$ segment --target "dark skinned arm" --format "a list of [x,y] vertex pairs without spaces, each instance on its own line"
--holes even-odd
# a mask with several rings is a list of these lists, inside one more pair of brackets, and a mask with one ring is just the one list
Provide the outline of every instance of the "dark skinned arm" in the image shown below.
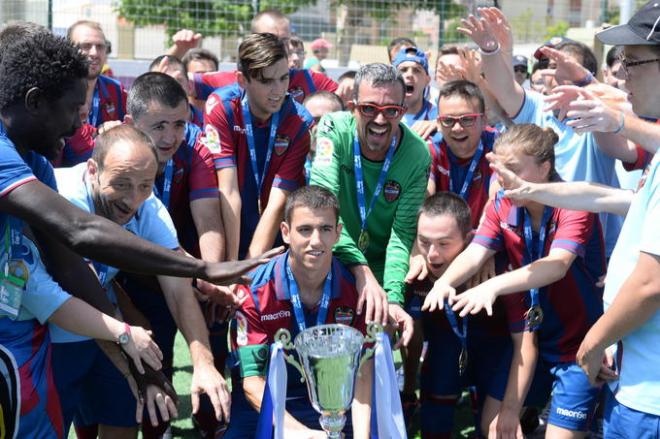
[[[56,240],[52,235],[33,229],[33,233],[39,246],[42,259],[53,279],[66,291],[84,301],[105,314],[118,318],[115,314],[114,308],[100,284],[96,276],[83,259]],[[140,374],[122,352],[118,344],[106,341],[95,340],[101,349],[127,380],[136,397],[144,392],[148,384],[153,384],[159,387],[175,401],[177,401],[176,394],[171,384],[162,372],[154,370],[144,362],[145,374]]]
[[124,270],[146,274],[157,274],[181,277],[195,277],[219,284],[232,284],[240,281],[242,275],[271,257],[282,252],[282,248],[272,250],[259,257],[244,261],[237,261],[222,263],[209,263],[169,250],[137,237],[116,224],[102,217],[85,212],[72,204],[41,182],[33,181],[22,185],[0,199],[0,210],[23,220],[46,235],[55,237],[75,252],[90,259]]

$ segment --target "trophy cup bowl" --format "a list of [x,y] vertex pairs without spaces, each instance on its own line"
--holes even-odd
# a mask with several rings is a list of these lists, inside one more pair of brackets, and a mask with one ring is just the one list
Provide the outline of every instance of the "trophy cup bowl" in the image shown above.
[[310,401],[315,410],[321,414],[319,421],[322,429],[326,432],[329,438],[340,438],[345,422],[345,414],[353,401],[356,378],[362,365],[373,353],[373,348],[367,349],[362,356],[362,348],[365,341],[370,342],[375,341],[377,332],[383,329],[377,324],[370,324],[368,328],[368,337],[364,337],[357,329],[341,324],[327,324],[308,328],[296,336],[293,346],[290,342],[290,335],[286,329],[280,329],[275,337],[289,350],[295,347],[300,363],[293,359],[290,355],[286,355],[286,361],[295,366],[300,372],[306,384]]

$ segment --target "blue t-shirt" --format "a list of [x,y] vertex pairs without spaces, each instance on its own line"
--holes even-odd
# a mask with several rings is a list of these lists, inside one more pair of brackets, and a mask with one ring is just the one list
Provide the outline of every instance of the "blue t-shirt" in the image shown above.
[[[660,174],[660,153],[656,153],[644,176],[644,183],[634,197],[622,228],[621,235],[611,256],[604,293],[604,304],[606,311],[618,294],[627,294],[620,288],[631,274],[637,264],[641,251],[654,256],[660,256]],[[618,352],[620,360],[619,385],[616,397],[619,402],[632,409],[660,417],[660,339],[660,311],[656,311],[654,315],[638,328],[622,339],[622,351]]]
[[402,121],[409,127],[413,127],[414,123],[419,121],[434,120],[437,118],[438,114],[437,107],[427,100],[425,98],[421,109],[418,113],[414,114],[410,114],[408,113],[404,114]]
[[[545,104],[542,95],[533,91],[526,90],[523,104],[518,114],[512,119],[515,124],[532,123],[544,128],[548,127],[553,129],[559,137],[559,141],[555,146],[555,167],[561,178],[565,181],[588,181],[615,187],[620,187],[615,171],[615,159],[604,153],[598,146],[592,133],[578,134],[570,127],[556,118],[553,112],[543,111]],[[620,232],[623,221],[623,217],[613,214],[600,214],[600,220],[603,227],[607,257],[611,254]]]
[[[175,228],[168,212],[164,205],[152,194],[142,205],[131,220],[122,227],[137,236],[169,249],[175,249],[179,247]],[[55,174],[61,195],[78,207],[87,212],[94,213],[95,211],[90,191],[91,187],[86,178],[86,162],[70,168],[63,168],[57,169]],[[97,273],[105,278],[103,284],[107,291],[111,302],[116,303],[114,292],[110,286],[112,280],[119,270],[102,264],[94,263]],[[61,343],[87,340],[88,338],[72,334],[54,325],[50,325],[51,337],[54,343]],[[100,274],[104,272],[104,276]]]

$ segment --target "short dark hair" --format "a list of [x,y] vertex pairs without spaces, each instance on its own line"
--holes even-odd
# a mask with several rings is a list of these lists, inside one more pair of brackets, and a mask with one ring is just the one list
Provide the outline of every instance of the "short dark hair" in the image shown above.
[[472,225],[471,212],[469,207],[463,198],[451,192],[443,191],[426,198],[422,205],[419,209],[417,219],[423,214],[429,217],[434,217],[444,215],[449,215],[453,217],[463,237],[467,237],[472,230]]
[[575,41],[570,40],[560,43],[554,48],[559,51],[571,54],[579,58],[581,65],[595,76],[597,75],[598,69],[598,62],[594,53],[589,47],[582,43]]
[[356,76],[357,72],[354,70],[348,70],[341,74],[337,80],[338,85],[340,83],[345,79],[349,79],[354,80]]
[[202,48],[195,48],[188,50],[181,60],[183,63],[186,71],[188,71],[188,67],[191,61],[208,61],[212,62],[214,66],[214,70],[217,71],[219,67],[219,60],[217,56],[210,51],[206,49]]
[[623,50],[623,46],[612,46],[608,51],[606,55],[606,65],[611,69],[615,62],[619,60],[622,54]]
[[335,111],[344,111],[345,109],[344,104],[342,100],[339,96],[334,93],[330,92],[326,90],[319,90],[305,97],[303,102],[303,106],[311,100],[314,99],[325,99],[335,105],[336,109]]
[[185,66],[183,62],[178,58],[172,55],[160,55],[151,62],[149,66],[149,71],[153,71],[159,66],[163,59],[167,59],[169,66],[178,69],[185,79],[187,76],[187,71]]
[[459,55],[458,48],[457,46],[453,45],[447,45],[449,46],[444,46],[440,48],[438,54],[438,58],[445,55]]
[[401,74],[395,67],[390,64],[376,63],[372,63],[361,66],[356,73],[353,93],[353,98],[357,101],[359,94],[359,87],[362,82],[366,82],[376,87],[382,85],[393,83],[396,83],[400,85],[403,93],[402,104],[405,97],[405,91],[406,87]]
[[158,158],[156,148],[149,136],[132,125],[125,124],[121,124],[101,133],[96,137],[94,149],[91,158],[96,162],[99,172],[103,170],[105,163],[105,159],[108,153],[117,142],[124,141],[145,144],[153,154],[155,162],[158,163]]
[[478,100],[479,108],[481,113],[485,113],[485,103],[483,95],[478,86],[472,82],[465,80],[457,80],[453,81],[450,81],[444,84],[439,91],[438,104],[438,110],[440,111],[439,107],[440,99],[449,97],[458,96],[470,101],[474,99]]
[[275,35],[271,33],[258,33],[247,36],[239,46],[237,68],[245,77],[248,82],[253,78],[262,78],[264,69],[273,65],[282,59],[288,59],[288,53],[283,41]]
[[312,185],[308,186],[304,186],[296,190],[289,195],[285,204],[284,217],[287,224],[291,224],[294,209],[301,207],[306,207],[313,210],[324,209],[328,208],[334,211],[336,219],[336,223],[338,223],[339,217],[339,203],[336,196],[328,190],[320,186]]
[[80,51],[64,38],[56,36],[48,32],[38,32],[5,45],[0,50],[0,110],[4,110],[8,107],[24,98],[29,90],[36,87],[41,90],[48,99],[54,101],[59,99],[70,89],[74,86],[76,80],[86,79],[88,75],[88,62],[85,56]]
[[394,61],[391,58],[391,53],[395,48],[397,53],[402,47],[406,46],[413,47],[417,47],[416,43],[412,39],[405,37],[398,37],[391,40],[388,46],[388,56],[390,57],[390,61]]
[[127,110],[133,119],[138,119],[146,113],[150,102],[156,101],[160,104],[171,108],[175,108],[182,102],[187,102],[187,97],[186,93],[178,82],[173,78],[163,73],[157,72],[148,72],[139,76],[134,82],[128,94],[127,101]]

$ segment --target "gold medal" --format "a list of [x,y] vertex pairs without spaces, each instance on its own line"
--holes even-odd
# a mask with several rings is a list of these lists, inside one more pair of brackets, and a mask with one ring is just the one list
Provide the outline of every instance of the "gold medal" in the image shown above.
[[543,311],[539,305],[534,305],[527,311],[525,315],[527,326],[529,330],[533,330],[538,329],[541,325],[543,321]]
[[369,245],[369,235],[367,231],[362,229],[359,235],[357,245],[361,252],[365,253]]

